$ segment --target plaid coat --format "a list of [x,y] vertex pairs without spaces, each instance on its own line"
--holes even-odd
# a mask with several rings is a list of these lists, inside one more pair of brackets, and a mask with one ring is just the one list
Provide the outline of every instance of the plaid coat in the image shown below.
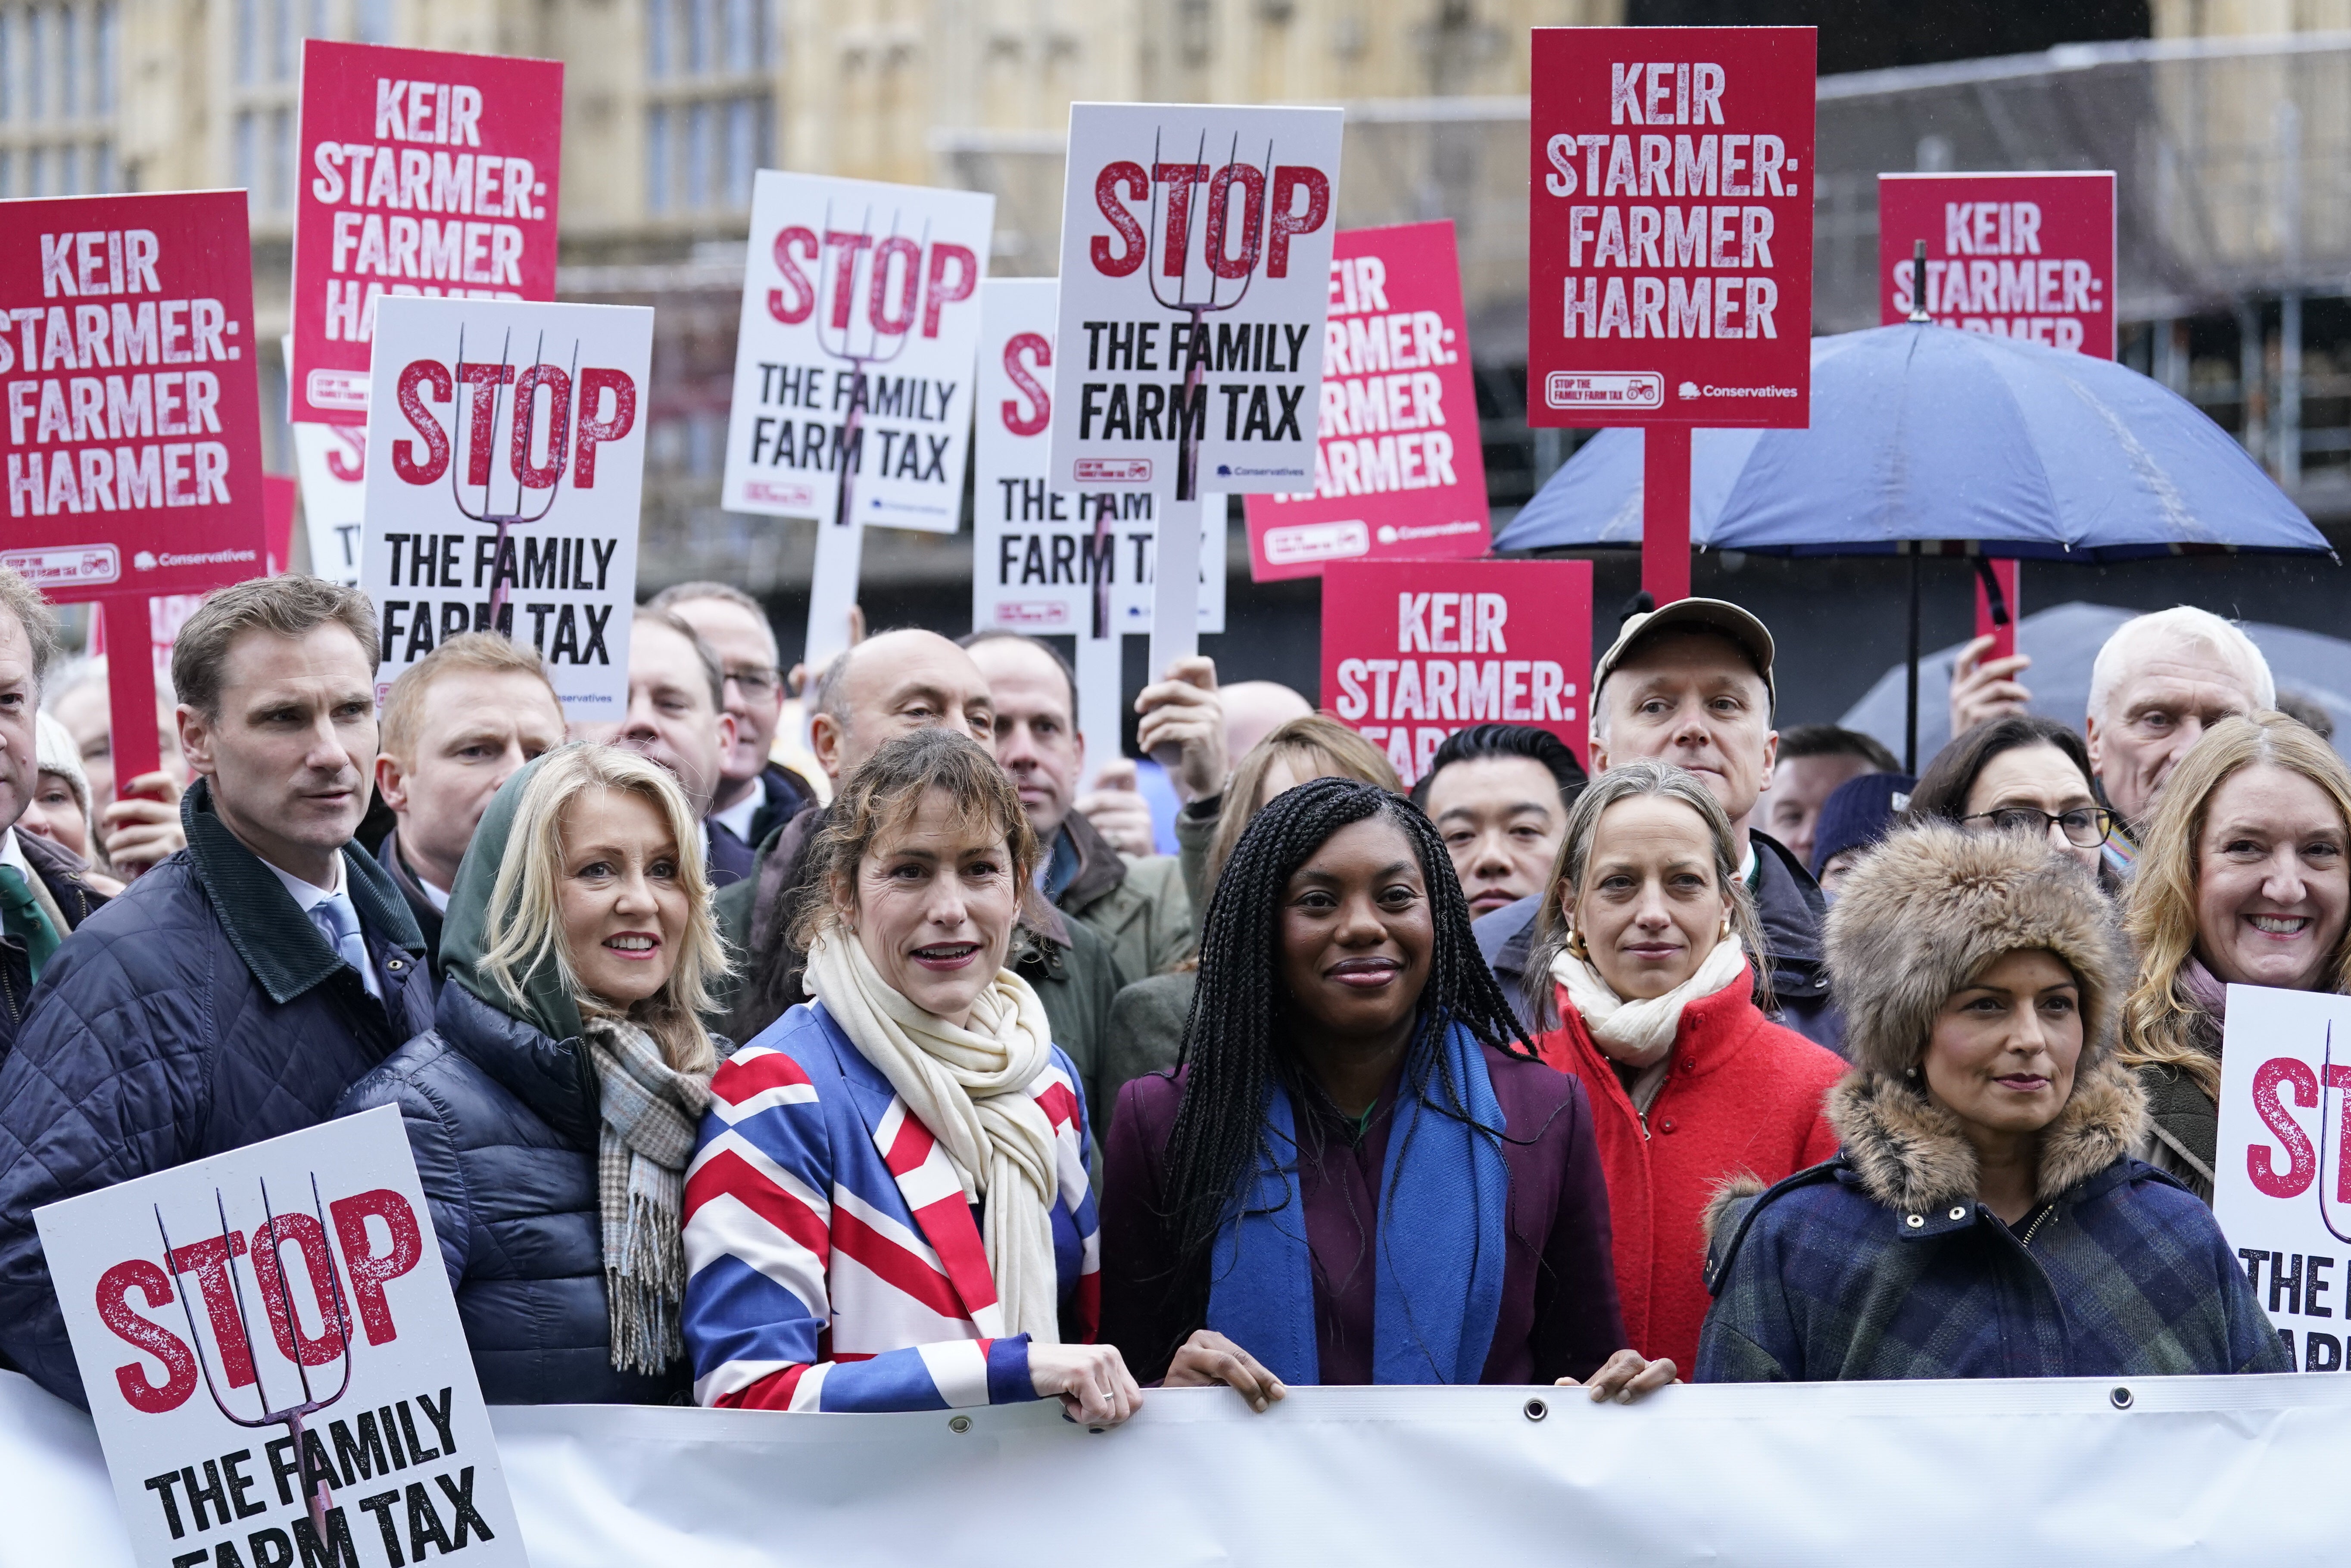
[[1831,1116],[1844,1142],[1840,1155],[1761,1194],[1725,1195],[1713,1212],[1707,1281],[1716,1298],[1699,1344],[1696,1382],[2169,1375],[2294,1371],[2293,1362],[2208,1209],[2173,1179],[2126,1155],[2143,1116],[2137,1086],[2122,1068],[2103,1063],[2078,1081],[2073,1100],[2044,1139],[2041,1200],[2013,1229],[1975,1199],[1975,1162],[1954,1119],[1901,1081],[1856,1073],[1831,1096]]

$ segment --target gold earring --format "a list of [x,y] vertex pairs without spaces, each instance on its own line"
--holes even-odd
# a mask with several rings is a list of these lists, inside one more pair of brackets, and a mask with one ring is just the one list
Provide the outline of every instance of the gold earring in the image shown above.
[[1566,943],[1566,951],[1580,961],[1588,961],[1590,956],[1584,938],[1580,929],[1571,929]]

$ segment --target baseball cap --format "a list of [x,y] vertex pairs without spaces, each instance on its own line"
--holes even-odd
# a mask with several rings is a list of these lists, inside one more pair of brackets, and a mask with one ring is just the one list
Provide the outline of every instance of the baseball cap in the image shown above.
[[1625,618],[1615,639],[1596,664],[1592,684],[1594,701],[1609,676],[1645,640],[1669,632],[1709,632],[1727,638],[1744,651],[1765,683],[1771,706],[1776,711],[1776,686],[1773,675],[1774,641],[1761,620],[1736,604],[1710,598],[1688,597]]

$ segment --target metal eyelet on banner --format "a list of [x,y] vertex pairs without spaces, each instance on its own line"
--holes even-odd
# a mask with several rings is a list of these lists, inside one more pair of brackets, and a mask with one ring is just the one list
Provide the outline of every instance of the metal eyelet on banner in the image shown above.
[[2111,1392],[2109,1397],[2111,1404],[2118,1410],[2126,1410],[2134,1405],[2134,1395],[2127,1386],[2117,1386]]
[[1541,1397],[1529,1398],[1523,1406],[1523,1413],[1527,1419],[1537,1422],[1543,1420],[1548,1416],[1548,1405]]
[[1965,1220],[1967,1213],[1965,1206],[1956,1206],[1949,1211],[1949,1218],[1954,1220]]
[[1925,1222],[1922,1215],[1913,1214],[1907,1217],[1906,1222],[1908,1227],[1914,1229],[1923,1228]]
[[952,1417],[948,1424],[951,1431],[958,1435],[966,1433],[971,1428],[971,1419],[967,1416],[958,1415]]

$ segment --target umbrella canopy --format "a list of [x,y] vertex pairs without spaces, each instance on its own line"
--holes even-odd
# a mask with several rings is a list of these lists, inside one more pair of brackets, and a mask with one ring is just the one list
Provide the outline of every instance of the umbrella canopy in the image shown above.
[[[2032,693],[2032,711],[2080,730],[2084,723],[2095,654],[2116,628],[2140,612],[2075,601],[2026,616],[2017,622],[2017,649],[2033,660],[2020,679]],[[2294,628],[2249,621],[2239,623],[2277,673],[2280,693],[2299,693],[2323,707],[2335,720],[2337,750],[2351,742],[2351,641]],[[1895,664],[1837,722],[1876,737],[1899,753],[1903,738],[1907,664]],[[1922,765],[1949,741],[1949,683],[1955,659],[1963,644],[1956,644],[1924,656],[1920,662],[1919,759]]]
[[[1813,426],[1808,430],[1697,431],[1692,441],[1692,544],[1706,548],[1791,554],[1889,553],[1904,542],[1948,542],[2001,557],[2105,560],[2222,549],[2328,554],[2323,535],[2233,440],[2190,403],[2124,365],[2020,340],[1923,324],[1901,324],[1813,340]],[[1637,429],[1606,430],[1579,451],[1494,541],[1500,550],[1639,544],[1641,535],[1642,435]]]

